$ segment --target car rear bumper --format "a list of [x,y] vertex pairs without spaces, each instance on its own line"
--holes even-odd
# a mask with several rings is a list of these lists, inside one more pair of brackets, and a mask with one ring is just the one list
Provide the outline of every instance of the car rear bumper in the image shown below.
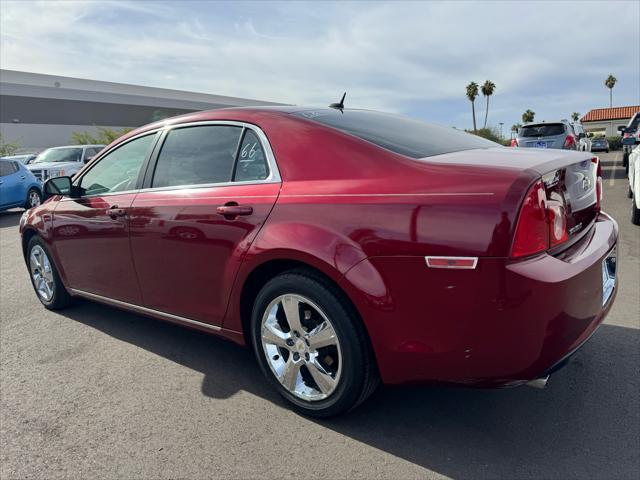
[[423,257],[378,257],[362,262],[347,273],[345,283],[351,288],[365,279],[366,289],[358,288],[355,299],[370,335],[383,381],[389,384],[423,381],[498,386],[518,384],[540,377],[562,362],[592,335],[608,313],[619,287],[617,283],[603,304],[603,261],[616,246],[618,228],[614,220],[602,213],[591,230],[581,240],[557,257],[546,255],[515,262],[500,258],[481,258],[473,270],[429,269]]

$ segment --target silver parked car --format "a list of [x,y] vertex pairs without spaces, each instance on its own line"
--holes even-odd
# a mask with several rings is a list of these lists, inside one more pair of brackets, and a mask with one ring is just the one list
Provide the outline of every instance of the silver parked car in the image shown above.
[[529,148],[542,148],[563,149],[578,150],[580,147],[580,138],[587,136],[584,132],[577,134],[568,119],[555,122],[532,122],[520,127],[514,146]]
[[50,148],[40,153],[27,167],[39,181],[44,182],[50,178],[60,176],[72,176],[80,170],[80,168],[104,148],[104,145],[77,145],[73,146],[63,146]]
[[592,151],[592,141],[591,139],[580,122],[573,122],[572,125],[575,135],[578,140],[579,145],[578,146],[578,150],[583,151]]

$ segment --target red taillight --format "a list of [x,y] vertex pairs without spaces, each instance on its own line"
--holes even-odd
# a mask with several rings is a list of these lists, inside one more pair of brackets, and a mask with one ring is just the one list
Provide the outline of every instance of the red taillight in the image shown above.
[[599,212],[601,209],[601,205],[603,196],[602,179],[602,168],[598,157],[594,157],[591,159],[592,163],[596,164],[596,207]]
[[546,195],[543,182],[539,179],[531,188],[527,194],[522,206],[517,223],[511,254],[513,258],[523,257],[544,251],[549,248],[549,229],[546,211]]
[[511,145],[509,146],[514,147],[518,147],[518,143],[517,139],[512,139],[511,141]]
[[543,180],[538,180],[530,189],[525,198],[519,215],[511,252],[511,258],[518,258],[537,254],[566,242],[569,238],[567,226],[567,214],[564,206],[561,202],[554,200],[548,200],[545,191]]
[[567,135],[563,147],[565,149],[571,149],[575,146],[576,142],[574,136],[572,135]]

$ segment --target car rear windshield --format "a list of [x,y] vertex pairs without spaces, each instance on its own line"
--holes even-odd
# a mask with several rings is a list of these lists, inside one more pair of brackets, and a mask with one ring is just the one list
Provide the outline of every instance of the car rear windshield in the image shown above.
[[519,136],[522,137],[541,137],[561,135],[565,133],[564,124],[560,123],[555,124],[551,124],[531,125],[525,126],[521,128]]
[[329,126],[367,141],[396,153],[417,159],[442,154],[466,150],[492,148],[500,145],[480,137],[452,128],[427,123],[401,116],[364,110],[353,110],[320,109],[297,112],[293,114]]

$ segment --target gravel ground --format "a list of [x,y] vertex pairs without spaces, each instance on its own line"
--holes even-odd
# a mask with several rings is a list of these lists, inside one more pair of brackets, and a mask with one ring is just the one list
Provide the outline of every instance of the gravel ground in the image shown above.
[[552,376],[546,389],[475,390],[459,388],[408,387],[380,389],[367,403],[348,416],[326,421],[313,421],[290,412],[262,378],[249,351],[210,336],[88,302],[79,302],[74,308],[58,313],[44,311],[32,291],[20,252],[17,228],[20,212],[0,213],[0,476],[3,480],[29,478],[111,478],[115,479],[198,478],[566,478],[639,479],[640,465],[640,229],[629,222],[630,207],[619,153],[605,154],[605,209],[619,221],[621,236],[619,245],[621,289],[606,323],[565,369]]

